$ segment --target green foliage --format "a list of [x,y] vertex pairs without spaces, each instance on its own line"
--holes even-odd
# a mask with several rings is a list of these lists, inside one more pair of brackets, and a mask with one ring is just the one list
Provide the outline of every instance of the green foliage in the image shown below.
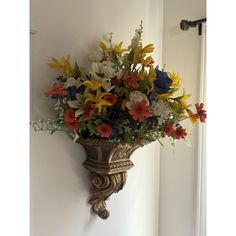
[[75,76],[76,78],[80,78],[81,76],[81,72],[79,67],[76,61],[75,64],[74,68]]

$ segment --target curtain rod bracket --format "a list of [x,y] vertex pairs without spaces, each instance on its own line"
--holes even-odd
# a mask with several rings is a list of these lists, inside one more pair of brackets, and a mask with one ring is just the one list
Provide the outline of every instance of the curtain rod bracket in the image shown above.
[[202,35],[202,23],[206,22],[206,18],[202,18],[204,19],[194,20],[196,21],[181,20],[180,25],[180,29],[184,31],[186,31],[190,28],[188,27],[194,27],[198,26],[198,35]]

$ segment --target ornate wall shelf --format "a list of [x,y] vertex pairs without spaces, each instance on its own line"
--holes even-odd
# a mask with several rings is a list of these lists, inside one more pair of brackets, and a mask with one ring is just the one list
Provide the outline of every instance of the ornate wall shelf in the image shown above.
[[114,192],[118,192],[124,187],[127,177],[127,171],[134,166],[130,159],[131,154],[141,145],[135,143],[133,146],[116,144],[111,143],[104,139],[87,139],[85,140],[79,140],[78,143],[82,144],[85,149],[87,154],[87,158],[84,164],[86,168],[90,173],[92,186],[91,197],[89,202],[92,206],[92,210],[100,217],[103,219],[107,219],[110,214],[106,207],[106,201]]

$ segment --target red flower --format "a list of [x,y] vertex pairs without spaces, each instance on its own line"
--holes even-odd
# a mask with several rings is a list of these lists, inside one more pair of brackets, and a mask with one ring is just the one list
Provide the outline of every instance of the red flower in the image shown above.
[[104,137],[108,138],[110,137],[112,133],[112,129],[110,125],[103,123],[105,124],[101,124],[97,127],[97,131],[101,137]]
[[104,96],[104,99],[109,102],[112,104],[110,105],[113,105],[117,103],[117,99],[114,95],[110,94],[108,94]]
[[122,77],[128,87],[130,87],[134,89],[138,89],[139,85],[138,81],[139,79],[138,75],[135,73],[131,73],[130,76],[127,72],[123,74],[123,77]]
[[184,130],[182,126],[178,126],[174,132],[173,133],[173,138],[177,139],[184,138],[187,134],[185,128]]
[[135,121],[139,120],[140,122],[145,120],[146,118],[150,116],[150,111],[149,113],[150,108],[150,104],[149,106],[146,101],[143,101],[139,102],[134,103],[136,104],[131,105],[129,112],[129,113]]
[[64,84],[62,83],[54,83],[53,85],[53,89],[48,91],[44,93],[46,95],[44,96],[49,96],[57,94],[67,95],[67,92],[64,88]]
[[197,112],[198,113],[194,115],[195,117],[196,118],[200,118],[200,122],[205,122],[206,117],[207,115],[206,116],[206,112],[207,111],[203,110],[204,104],[202,103],[200,103],[200,106],[198,103],[196,104],[195,105]]
[[120,81],[117,77],[113,77],[112,79],[111,77],[111,81],[112,85],[119,85]]
[[84,108],[85,113],[84,116],[84,120],[91,120],[94,114],[95,112],[96,114],[97,108],[95,105],[96,104],[87,103]]
[[167,122],[164,127],[164,132],[165,132],[167,136],[172,136],[174,129],[173,128],[173,124],[169,122]]
[[65,110],[64,118],[66,126],[75,132],[78,128],[78,124],[77,119],[76,119],[74,110],[71,108],[67,108],[66,112]]

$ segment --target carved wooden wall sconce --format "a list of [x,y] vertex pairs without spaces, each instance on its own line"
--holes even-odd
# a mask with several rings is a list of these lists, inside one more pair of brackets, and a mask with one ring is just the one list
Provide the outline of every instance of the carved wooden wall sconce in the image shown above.
[[91,197],[89,201],[92,206],[92,210],[100,217],[103,219],[107,219],[110,213],[106,208],[106,201],[113,193],[121,190],[125,184],[127,176],[127,171],[134,166],[130,159],[131,154],[141,145],[137,144],[132,146],[126,145],[115,144],[103,139],[87,139],[85,140],[79,140],[78,143],[82,144],[85,149],[87,154],[87,158],[85,162],[84,161],[84,166],[89,170],[91,178],[92,186],[92,190]]

